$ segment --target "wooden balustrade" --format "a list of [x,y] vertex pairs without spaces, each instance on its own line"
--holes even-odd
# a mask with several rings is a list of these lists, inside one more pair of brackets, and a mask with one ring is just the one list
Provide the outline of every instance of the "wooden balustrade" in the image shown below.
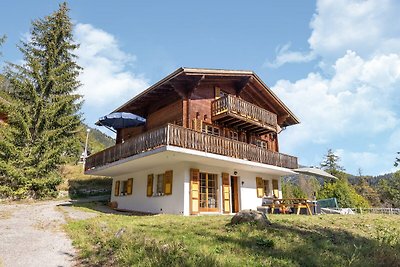
[[261,148],[254,145],[221,137],[199,132],[172,124],[169,124],[165,126],[142,134],[129,139],[124,142],[89,156],[86,160],[85,170],[91,170],[125,158],[158,148],[159,147],[169,145],[211,153],[236,158],[263,163],[276,166],[289,168],[293,169],[298,167],[297,161],[296,157],[291,156]]
[[242,118],[248,121],[252,121],[262,126],[266,126],[272,128],[276,130],[277,126],[277,115],[269,111],[255,105],[246,101],[231,95],[228,95],[215,100],[212,103],[211,111],[213,117],[224,114],[229,115],[233,114]]

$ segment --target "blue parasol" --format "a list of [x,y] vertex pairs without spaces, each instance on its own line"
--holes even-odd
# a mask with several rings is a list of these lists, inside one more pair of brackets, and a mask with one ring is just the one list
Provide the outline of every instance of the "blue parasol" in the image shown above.
[[112,113],[107,115],[100,118],[99,119],[99,124],[107,127],[111,127],[115,129],[119,129],[133,127],[144,125],[146,121],[147,120],[135,114],[124,112],[115,112],[117,113]]

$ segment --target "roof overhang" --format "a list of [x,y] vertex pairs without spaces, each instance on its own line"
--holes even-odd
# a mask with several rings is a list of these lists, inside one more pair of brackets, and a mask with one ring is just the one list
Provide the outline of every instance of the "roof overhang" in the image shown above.
[[316,168],[300,168],[292,170],[295,171],[297,173],[306,175],[322,177],[323,178],[334,179],[338,179],[338,178],[328,173],[323,170]]
[[[154,103],[154,99],[163,99],[171,101],[177,100],[185,97],[185,87],[196,87],[200,82],[214,79],[228,79],[240,81],[247,79],[257,91],[259,91],[261,96],[268,97],[272,103],[271,103],[277,110],[279,116],[284,119],[278,124],[283,127],[299,123],[298,119],[293,113],[277,96],[253,71],[241,70],[206,69],[200,68],[183,68],[181,67],[172,73],[148,88],[125,103],[112,112],[131,112],[140,116],[145,117],[147,116],[145,108],[150,103]],[[161,107],[162,103],[159,104]]]

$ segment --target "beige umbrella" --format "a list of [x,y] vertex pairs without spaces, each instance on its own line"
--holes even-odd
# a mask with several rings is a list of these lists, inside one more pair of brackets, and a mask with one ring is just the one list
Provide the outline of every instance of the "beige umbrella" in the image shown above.
[[338,178],[320,169],[316,168],[300,168],[292,170],[297,173],[302,174],[314,176],[319,176],[324,178],[337,179],[339,179]]

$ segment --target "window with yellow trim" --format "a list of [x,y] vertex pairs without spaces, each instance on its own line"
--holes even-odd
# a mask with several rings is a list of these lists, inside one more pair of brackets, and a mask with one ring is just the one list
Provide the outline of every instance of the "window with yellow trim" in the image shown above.
[[155,191],[157,196],[161,196],[164,195],[164,174],[158,174],[157,177],[156,187],[156,191]]
[[121,196],[130,195],[132,194],[133,182],[133,178],[130,178],[126,180],[120,180],[115,182],[115,186],[114,193],[115,196]]

